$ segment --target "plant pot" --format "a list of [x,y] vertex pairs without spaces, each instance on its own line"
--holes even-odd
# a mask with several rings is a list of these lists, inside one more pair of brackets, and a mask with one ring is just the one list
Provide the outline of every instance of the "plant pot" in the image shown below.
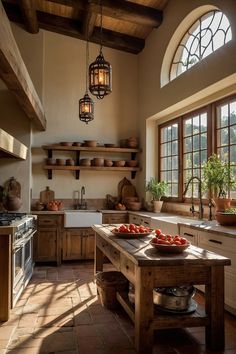
[[153,201],[154,208],[154,212],[160,212],[163,204],[163,201]]
[[228,198],[214,198],[214,201],[216,209],[215,211],[218,212],[224,211],[225,209],[230,208],[230,204],[232,199]]

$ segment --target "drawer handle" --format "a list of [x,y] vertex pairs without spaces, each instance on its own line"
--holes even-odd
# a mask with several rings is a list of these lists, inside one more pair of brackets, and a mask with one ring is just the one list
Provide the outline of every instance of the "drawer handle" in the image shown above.
[[52,222],[52,220],[42,220],[42,222],[47,223]]
[[221,243],[223,242],[219,241],[213,239],[209,239],[209,243],[210,242],[218,244],[223,244]]
[[184,232],[185,237],[186,236],[193,237],[194,239],[194,236],[195,235]]
[[126,264],[126,269],[129,270],[129,266],[127,265]]
[[149,222],[144,221],[144,224],[149,226]]

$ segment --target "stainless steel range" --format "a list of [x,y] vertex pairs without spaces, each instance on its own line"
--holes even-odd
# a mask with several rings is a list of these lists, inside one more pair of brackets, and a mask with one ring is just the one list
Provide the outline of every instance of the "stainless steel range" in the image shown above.
[[0,226],[7,226],[11,230],[12,240],[12,263],[12,286],[11,307],[13,307],[17,301],[20,295],[32,276],[34,263],[33,262],[33,236],[36,231],[36,216],[28,215],[24,213],[0,213]]

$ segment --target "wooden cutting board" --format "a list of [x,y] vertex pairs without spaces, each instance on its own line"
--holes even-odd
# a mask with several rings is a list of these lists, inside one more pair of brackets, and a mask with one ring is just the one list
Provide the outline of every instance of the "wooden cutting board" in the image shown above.
[[118,184],[118,202],[120,202],[122,198],[122,190],[125,185],[131,185],[131,183],[125,176]]
[[50,190],[51,189],[47,186],[45,190],[40,192],[40,202],[46,204],[48,204],[50,201],[55,199],[55,195],[54,191]]
[[121,196],[122,201],[126,200],[125,199],[125,198],[130,197],[136,197],[136,191],[135,187],[131,184],[129,185],[124,185],[122,189]]

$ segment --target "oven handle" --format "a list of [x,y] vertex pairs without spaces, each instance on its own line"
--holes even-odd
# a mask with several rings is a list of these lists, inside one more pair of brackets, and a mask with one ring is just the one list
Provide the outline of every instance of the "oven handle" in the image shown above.
[[30,232],[30,234],[26,237],[28,238],[22,238],[24,239],[20,241],[22,242],[16,243],[18,244],[14,247],[13,252],[15,252],[22,248],[23,248],[23,247],[33,236],[36,232],[37,230],[34,229],[34,230]]

